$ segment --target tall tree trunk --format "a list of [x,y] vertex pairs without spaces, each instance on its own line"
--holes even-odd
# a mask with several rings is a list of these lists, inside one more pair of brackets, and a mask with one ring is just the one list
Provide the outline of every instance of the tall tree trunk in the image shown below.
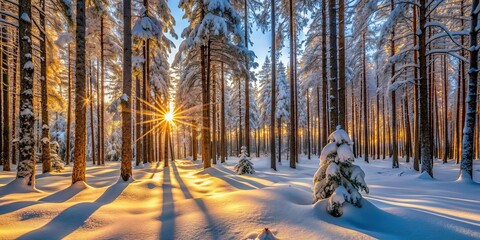
[[329,99],[330,126],[330,130],[334,131],[339,123],[338,120],[338,94],[337,87],[338,89],[337,72],[338,74],[337,61],[337,15],[336,0],[329,0],[329,26],[330,58],[329,62],[330,66],[330,83],[329,90],[330,94]]
[[404,91],[404,106],[405,130],[406,139],[405,144],[406,160],[407,164],[410,160],[411,152],[411,136],[409,111],[408,100],[407,88],[405,88]]
[[[42,133],[41,145],[42,150],[42,154],[41,158],[42,164],[42,173],[51,172],[50,143],[49,127],[48,108],[48,102],[47,79],[47,67],[46,40],[46,34],[45,36],[46,26],[45,15],[42,13],[39,14],[40,26],[42,29],[39,34],[40,34],[40,49],[42,58],[41,61],[40,77],[41,89],[41,99]],[[43,12],[45,12],[45,0],[41,0],[40,3]]]
[[357,155],[357,153],[358,143],[356,135],[357,136],[356,131],[357,133],[356,118],[356,104],[354,98],[354,85],[353,81],[349,84],[351,84],[351,95],[352,113],[352,128],[351,130],[352,134],[352,138],[354,142],[353,149],[354,156],[356,159]]
[[463,134],[461,169],[460,174],[460,178],[473,178],[472,171],[473,173],[473,140],[475,129],[475,119],[477,112],[477,89],[478,65],[478,55],[479,51],[477,47],[478,42],[477,40],[478,10],[479,0],[472,0],[471,24],[470,29],[470,59],[468,91],[468,95],[466,98],[466,113],[464,126],[465,126]]
[[105,163],[105,132],[104,134],[105,129],[104,125],[105,121],[104,112],[105,114],[105,108],[104,104],[105,102],[104,98],[105,94],[104,89],[105,86],[104,77],[105,68],[104,63],[105,62],[104,57],[104,16],[102,13],[101,22],[101,37],[100,35],[101,43],[100,41],[101,47],[100,45],[101,50],[100,54],[101,54],[101,106],[100,116],[101,120],[100,123],[101,129],[99,133],[101,137],[100,143],[101,155],[101,164],[104,165]]
[[75,75],[75,125],[74,158],[74,164],[72,174],[72,183],[76,183],[78,181],[85,181],[86,179],[85,175],[86,169],[86,146],[87,142],[86,117],[86,108],[85,99],[87,98],[86,87],[86,48],[85,50],[86,41],[85,37],[86,31],[85,0],[77,0],[76,13],[76,59],[75,68],[76,66]]
[[217,147],[216,149],[217,143],[217,137],[216,133],[217,125],[216,110],[217,108],[216,103],[217,105],[216,98],[216,70],[214,65],[211,67],[213,68],[212,77],[212,152],[213,164],[217,164]]
[[[377,112],[376,121],[376,159],[380,159],[380,100],[380,96],[378,92],[379,86],[380,88],[379,82],[379,78],[377,75],[376,80],[376,86],[377,90],[376,97],[376,114]],[[353,92],[353,87],[352,90]]]
[[448,80],[447,69],[448,71],[447,64],[448,58],[445,56],[443,56],[443,110],[443,115],[444,125],[443,129],[444,133],[443,156],[443,163],[447,163],[448,159],[449,150],[448,131]]
[[225,88],[224,83],[225,85],[224,72],[224,64],[222,61],[221,66],[221,112],[220,116],[221,118],[220,141],[221,142],[220,149],[220,155],[221,155],[220,159],[221,163],[224,163],[226,159],[226,152],[227,154],[226,147],[226,143],[225,139],[226,131],[225,126],[226,128],[225,117]]
[[[249,86],[250,78],[249,57],[246,57],[246,63],[245,61],[247,73],[244,84],[245,90],[245,135],[245,145],[247,148],[247,155],[250,156],[250,103]],[[244,0],[244,22],[245,26],[244,32],[245,36],[245,46],[248,51],[249,44],[248,31],[249,28],[248,25],[248,0]]]
[[[418,76],[418,68],[416,67],[414,69],[414,77],[415,81],[414,88],[414,141],[414,162],[413,166],[414,170],[419,171],[420,151],[420,145],[419,132],[420,134],[419,125],[420,117],[419,110],[419,98],[418,87],[419,83]],[[412,7],[413,17],[413,28],[415,32],[417,28],[417,8],[414,4]],[[414,63],[415,67],[418,63],[418,50],[414,50]],[[417,37],[418,36],[414,35],[413,40],[413,45],[417,47]]]
[[94,120],[93,93],[93,62],[91,62],[90,67],[90,73],[89,90],[89,94],[88,100],[89,98],[90,112],[90,121],[91,139],[92,159],[92,164],[94,165],[96,164],[95,147],[95,133]]
[[328,114],[327,105],[328,82],[327,73],[327,33],[326,26],[327,20],[326,22],[327,16],[327,5],[326,1],[322,1],[322,43],[321,41],[322,47],[322,98],[322,122],[321,129],[322,131],[320,136],[321,142],[322,147],[327,144],[327,134],[328,129],[327,118]]
[[311,157],[311,151],[310,134],[310,105],[309,92],[307,89],[306,93],[306,97],[307,113],[307,134],[306,138],[307,148],[307,157],[310,161]]
[[420,131],[421,151],[420,158],[422,165],[421,172],[427,172],[433,179],[433,161],[431,149],[432,145],[431,131],[429,112],[428,80],[426,70],[427,68],[426,55],[426,1],[425,0],[420,0],[419,13],[419,30],[418,34],[419,44],[419,68],[420,72],[419,87],[419,100],[420,120],[419,127]]
[[131,101],[132,95],[132,43],[131,20],[131,0],[123,0],[124,18],[124,53],[123,60],[124,60],[123,79],[122,112],[122,145],[121,158],[122,156],[121,165],[121,176],[124,181],[128,181],[132,175],[132,126],[132,119],[131,115],[132,105]]
[[195,161],[197,160],[198,152],[197,147],[198,149],[197,136],[197,127],[195,122],[194,121],[192,128],[191,126],[192,136],[192,160]]
[[[167,121],[165,124],[164,143],[164,168],[169,166],[168,155],[169,138],[170,130],[170,125]],[[207,159],[202,161],[206,162],[210,159]],[[202,155],[203,153],[203,148],[202,150]],[[203,140],[203,137],[202,138]]]
[[137,76],[135,80],[136,82],[135,93],[136,91],[135,110],[136,108],[135,114],[136,112],[135,119],[135,134],[136,138],[135,151],[136,166],[138,166],[143,162],[141,161],[142,155],[142,142],[141,123],[140,106],[141,108],[140,97],[141,99],[140,80],[138,76]]
[[[392,168],[399,168],[398,153],[397,125],[396,118],[397,118],[396,113],[396,92],[394,89],[391,93],[391,117],[392,139],[392,147],[391,151],[392,157]],[[395,54],[395,40],[394,42],[395,35],[395,31],[393,26],[391,33],[390,48],[390,57],[393,58]],[[392,79],[395,75],[395,63],[391,62],[391,75]],[[391,12],[395,11],[394,10],[394,0],[391,0]]]
[[276,100],[276,66],[277,62],[276,57],[276,34],[275,36],[276,21],[275,8],[276,2],[275,0],[271,0],[271,40],[271,50],[272,66],[271,93],[271,103],[270,126],[270,148],[271,168],[276,171],[276,162],[275,157],[276,159],[275,138],[275,122]]
[[366,80],[367,82],[366,69],[366,43],[365,34],[364,32],[362,36],[363,48],[363,60],[362,58],[363,66],[363,88],[362,86],[363,94],[363,102],[364,108],[363,106],[364,128],[364,141],[363,145],[364,149],[364,158],[365,162],[369,163],[368,156],[368,146],[369,148],[368,139],[368,112],[367,91],[367,87]]
[[339,32],[338,45],[338,50],[339,58],[338,65],[339,69],[338,90],[338,121],[341,126],[346,130],[348,129],[346,118],[346,89],[345,85],[346,81],[345,70],[346,69],[345,64],[345,4],[345,0],[339,0],[338,17],[338,22],[339,20],[338,27]]
[[102,150],[103,150],[100,145],[101,143],[101,136],[100,134],[101,130],[101,126],[100,121],[101,123],[100,110],[100,91],[99,93],[100,87],[100,63],[98,57],[96,60],[97,69],[96,67],[96,84],[95,88],[96,96],[96,101],[97,121],[97,125],[96,123],[97,131],[97,146],[98,144],[97,151],[97,165],[101,165],[101,155],[103,155]]
[[66,165],[70,165],[70,155],[71,157],[70,150],[71,120],[71,116],[72,108],[71,110],[72,100],[72,85],[71,64],[71,60],[70,53],[71,55],[70,42],[68,45],[68,97],[67,116],[67,120],[66,141],[66,157],[65,159]]
[[278,123],[277,121],[278,135],[278,162],[281,163],[281,159],[282,151],[281,147],[282,145],[282,136],[281,121],[281,117],[280,117],[277,119]]
[[294,25],[293,0],[290,0],[290,19],[289,17],[290,25],[290,114],[290,142],[289,140],[290,146],[289,145],[290,153],[290,168],[296,168],[297,151],[297,137],[296,123],[295,98],[296,94],[295,89],[295,73],[294,69],[295,67],[294,54],[295,50],[294,45],[295,38]]
[[[10,126],[9,117],[10,109],[9,96],[14,94],[9,94],[9,72],[8,59],[7,50],[8,52],[7,30],[5,26],[3,26],[1,31],[3,36],[1,40],[1,55],[0,72],[2,76],[3,96],[0,94],[2,101],[3,124],[2,129],[3,139],[3,143],[4,144],[0,143],[0,152],[2,152],[1,158],[0,162],[3,162],[3,171],[10,171],[10,134]],[[6,19],[4,15],[2,15],[2,19]],[[2,89],[0,87],[0,92]]]
[[[458,81],[459,83],[457,99],[457,124],[456,139],[455,156],[456,164],[459,164],[462,153],[463,126],[465,118],[465,104],[464,100],[466,95],[465,88],[466,83],[465,78],[465,74],[464,61],[459,61],[458,72]],[[465,27],[464,16],[464,10],[465,6],[464,4],[464,0],[460,0],[460,23],[462,31]],[[460,42],[461,46],[464,46],[464,38],[463,34],[460,38]],[[465,55],[463,49],[461,49],[459,54],[463,57]]]
[[[210,161],[209,138],[210,131],[209,130],[210,121],[209,123],[209,114],[208,107],[209,102],[207,96],[208,88],[207,88],[206,65],[205,52],[206,46],[201,46],[201,52],[200,56],[201,66],[201,73],[202,95],[202,116],[203,114],[202,121],[202,157],[203,165],[204,169],[211,167]],[[167,142],[167,137],[165,137],[165,142]]]
[[[16,115],[17,110],[16,106],[17,100],[17,93],[18,95],[17,86],[17,71],[18,55],[18,51],[19,49],[18,44],[14,46],[14,48],[13,52],[17,54],[17,56],[13,58],[13,71],[12,80],[13,84],[12,89],[12,117],[11,115],[12,136],[11,134],[12,139],[16,139],[17,137],[17,113]],[[17,142],[16,142],[12,144],[12,150],[11,148],[12,156],[12,164],[16,165],[17,163]],[[17,38],[15,36],[14,39],[17,42]]]

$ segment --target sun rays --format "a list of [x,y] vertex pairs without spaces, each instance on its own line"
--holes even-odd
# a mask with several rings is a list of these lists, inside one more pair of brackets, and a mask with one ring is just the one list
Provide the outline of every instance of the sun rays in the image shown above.
[[136,98],[142,105],[142,111],[137,111],[137,114],[141,116],[141,120],[135,124],[138,126],[150,125],[142,135],[137,137],[136,141],[140,140],[149,134],[153,134],[159,132],[165,132],[167,128],[182,125],[196,127],[195,121],[198,117],[196,113],[201,111],[201,106],[194,106],[186,109],[184,105],[176,106],[174,100],[167,100],[161,101],[161,99],[158,95],[153,101],[147,101],[144,99]]

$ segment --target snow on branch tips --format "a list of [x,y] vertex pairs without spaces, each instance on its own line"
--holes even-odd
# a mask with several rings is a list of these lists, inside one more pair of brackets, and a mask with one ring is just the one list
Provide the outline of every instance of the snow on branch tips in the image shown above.
[[339,127],[336,128],[338,129],[329,136],[329,142],[323,149],[320,158],[320,166],[314,176],[313,183],[314,184],[313,191],[314,202],[328,198],[328,204],[327,211],[332,215],[338,217],[343,214],[342,207],[344,203],[349,203],[357,207],[362,207],[362,200],[361,191],[368,193],[369,191],[365,181],[365,174],[361,168],[353,164],[354,156],[352,149],[353,142],[345,131]]

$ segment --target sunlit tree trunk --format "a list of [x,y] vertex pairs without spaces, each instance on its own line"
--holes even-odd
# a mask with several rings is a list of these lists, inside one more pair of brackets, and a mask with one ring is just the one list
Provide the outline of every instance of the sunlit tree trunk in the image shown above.
[[[42,29],[39,34],[40,36],[41,66],[40,73],[41,95],[42,135],[41,144],[42,154],[41,158],[42,164],[42,173],[51,172],[50,146],[49,124],[48,111],[48,102],[47,79],[47,69],[46,38],[45,31],[46,23],[45,16],[42,12],[39,15],[40,26]],[[45,0],[40,0],[40,6],[45,13]]]
[[[13,57],[13,68],[12,83],[13,81],[12,88],[12,117],[11,115],[12,136],[11,134],[12,139],[16,139],[17,137],[17,106],[16,108],[17,100],[17,93],[18,95],[17,86],[17,69],[18,57]],[[12,144],[11,154],[12,152],[12,164],[16,165],[17,163],[17,156],[18,158],[17,150],[17,142],[16,142]],[[17,54],[19,49],[18,44],[13,47],[13,52]],[[17,42],[17,40],[18,36],[12,36],[15,42]]]
[[275,33],[276,25],[276,21],[275,8],[276,2],[275,0],[271,0],[271,51],[272,67],[272,71],[271,75],[272,77],[271,82],[272,80],[271,87],[271,102],[270,125],[270,150],[271,168],[276,171],[276,155],[275,150],[276,152],[275,145],[275,122],[276,100],[276,66],[277,62],[276,57],[276,37]]
[[[0,98],[3,98],[0,101],[3,109],[1,111],[3,114],[3,127],[1,125],[3,142],[0,139],[0,152],[2,152],[0,158],[0,163],[3,163],[3,171],[10,171],[10,141],[11,143],[10,135],[10,120],[9,116],[10,110],[10,105],[9,98],[11,94],[9,92],[9,74],[8,57],[7,50],[8,52],[7,30],[6,26],[3,26],[1,32],[4,37],[1,38],[1,53],[0,72],[2,80],[2,87],[0,87],[0,91],[4,94],[0,93]],[[5,15],[2,15],[2,19],[6,20],[5,19]]]
[[217,143],[217,139],[216,132],[217,127],[216,116],[216,103],[217,105],[216,98],[216,77],[215,64],[211,67],[213,68],[212,73],[212,152],[213,164],[217,164],[217,147],[216,149]]
[[443,151],[443,163],[447,163],[448,159],[449,150],[448,127],[448,77],[447,72],[448,68],[447,64],[448,58],[445,56],[443,56],[443,110],[443,124],[444,122],[443,132],[444,136],[443,137],[444,142],[443,145],[444,146]]
[[74,158],[74,164],[72,174],[72,183],[76,183],[78,181],[85,181],[86,161],[87,134],[86,125],[86,108],[85,99],[87,98],[86,85],[86,52],[85,48],[86,40],[86,31],[85,0],[77,0],[76,13],[76,41],[75,86],[75,125]]
[[101,79],[101,100],[100,105],[101,103],[100,110],[101,108],[100,115],[101,120],[99,124],[100,126],[100,133],[99,131],[100,139],[100,152],[101,164],[104,165],[105,163],[105,125],[104,127],[105,119],[104,115],[105,111],[105,107],[104,105],[105,101],[104,98],[105,94],[104,90],[105,84],[104,77],[105,71],[104,46],[104,16],[102,13],[101,20],[101,32],[100,36],[101,42],[100,40],[101,70],[101,76],[100,81]]
[[94,112],[93,101],[94,103],[93,94],[93,62],[91,62],[90,65],[90,74],[88,99],[90,108],[90,122],[91,138],[91,142],[92,160],[92,164],[95,165],[96,164],[95,147],[95,136],[94,117]]
[[225,84],[224,73],[225,75],[224,68],[224,64],[222,61],[221,66],[221,111],[220,118],[221,116],[220,142],[221,142],[220,147],[220,159],[221,163],[224,163],[226,159],[226,153],[227,153],[225,136],[226,134],[225,112]]
[[307,156],[310,161],[311,157],[311,150],[310,133],[310,103],[309,94],[309,90],[306,91],[306,96],[307,114],[307,134],[306,138],[307,150]]
[[124,34],[123,79],[122,109],[122,139],[121,162],[121,177],[124,181],[128,181],[132,176],[132,126],[132,119],[131,115],[132,105],[131,101],[132,95],[132,43],[131,20],[131,0],[123,0],[123,8],[124,12],[123,16],[124,20]]
[[295,39],[294,24],[293,1],[295,0],[290,0],[290,16],[289,20],[290,24],[290,80],[290,110],[289,114],[290,118],[290,139],[289,143],[290,143],[289,147],[290,151],[290,168],[296,168],[297,152],[296,153],[297,147],[297,136],[296,121],[295,100],[296,96],[295,85],[295,69],[294,71],[295,65],[294,54],[295,50],[294,45]]
[[71,122],[71,115],[72,109],[71,111],[72,99],[72,86],[71,65],[71,60],[70,53],[71,55],[70,42],[68,45],[68,93],[67,114],[67,120],[66,141],[66,165],[70,165],[70,156],[71,156],[70,152],[70,148]]
[[368,151],[369,146],[368,141],[369,143],[368,136],[368,112],[367,91],[367,87],[366,80],[367,82],[366,70],[367,66],[366,65],[366,43],[365,34],[364,32],[362,36],[363,48],[363,60],[362,58],[363,66],[363,75],[362,73],[363,81],[362,80],[363,86],[362,88],[363,92],[363,103],[364,131],[364,140],[363,144],[364,150],[364,161],[368,163],[369,161],[368,156],[369,158]]

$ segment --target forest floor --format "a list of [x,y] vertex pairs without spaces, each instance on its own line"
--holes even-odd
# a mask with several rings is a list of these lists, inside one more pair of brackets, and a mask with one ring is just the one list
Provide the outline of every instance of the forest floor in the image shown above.
[[[14,179],[16,172],[0,172],[0,239],[178,239],[254,239],[266,226],[281,239],[480,239],[480,184],[456,181],[459,167],[452,162],[442,165],[440,161],[435,162],[434,171],[435,179],[430,179],[413,170],[410,163],[401,163],[400,169],[392,169],[390,160],[374,160],[368,165],[362,160],[355,160],[366,173],[366,181],[370,189],[362,208],[345,205],[343,217],[336,218],[327,214],[325,200],[312,205],[312,177],[318,166],[318,157],[307,160],[303,155],[297,169],[289,169],[287,161],[280,165],[276,173],[269,168],[269,158],[253,159],[256,174],[246,176],[235,175],[233,169],[238,159],[232,157],[224,164],[219,164],[207,170],[202,170],[201,161],[177,160],[167,168],[163,169],[163,163],[134,168],[134,181],[129,183],[119,182],[119,163],[109,163],[105,166],[87,166],[87,184],[80,183],[71,186],[71,166],[60,173],[38,174],[36,178],[37,191],[25,193],[8,183]],[[475,181],[480,182],[480,162],[475,160],[474,169]]]

